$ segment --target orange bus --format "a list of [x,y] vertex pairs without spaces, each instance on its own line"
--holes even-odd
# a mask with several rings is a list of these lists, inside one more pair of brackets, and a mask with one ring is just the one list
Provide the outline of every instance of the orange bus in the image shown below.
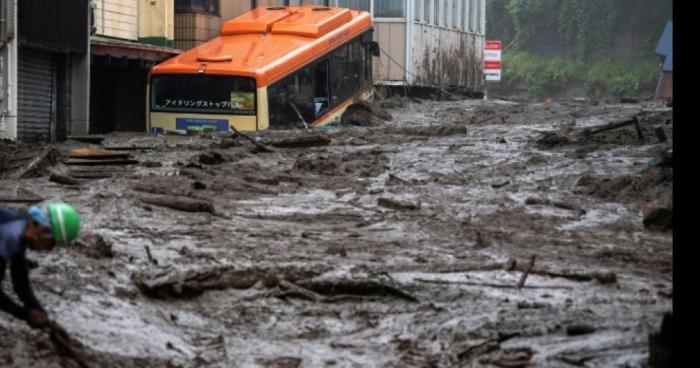
[[157,65],[149,72],[147,113],[148,129],[153,132],[179,131],[205,128],[228,132],[232,127],[241,131],[252,131],[301,127],[314,127],[338,121],[346,108],[355,101],[372,99],[372,57],[379,53],[378,43],[372,41],[372,20],[369,13],[350,9],[313,5],[297,7],[260,7],[222,24],[218,37]]

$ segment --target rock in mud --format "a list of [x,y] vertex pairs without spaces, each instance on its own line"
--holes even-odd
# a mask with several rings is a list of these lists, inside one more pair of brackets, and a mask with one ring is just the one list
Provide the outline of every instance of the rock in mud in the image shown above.
[[566,327],[566,331],[567,335],[572,336],[576,336],[590,334],[595,332],[596,328],[590,325],[581,323],[582,324],[573,324]]
[[381,123],[383,121],[391,120],[392,116],[382,108],[371,104],[365,101],[360,101],[349,106],[343,114],[341,118],[341,125],[348,125],[371,126]]
[[417,204],[405,201],[401,201],[383,197],[379,198],[377,204],[382,207],[398,210],[416,210],[420,209],[420,203]]
[[569,144],[571,141],[568,137],[560,135],[556,133],[552,132],[547,132],[540,138],[536,142],[537,146],[541,149],[550,149],[557,146]]
[[673,200],[671,195],[665,198],[660,198],[650,202],[643,208],[643,225],[650,230],[663,232],[671,230],[673,227]]
[[205,200],[194,199],[186,197],[159,195],[152,195],[138,198],[143,202],[149,204],[187,212],[201,212],[214,213],[215,211],[213,204],[209,201]]
[[99,259],[102,258],[110,258],[114,256],[113,245],[111,241],[105,239],[102,235],[95,233],[88,233],[82,236],[69,248],[78,250],[81,253],[91,258]]

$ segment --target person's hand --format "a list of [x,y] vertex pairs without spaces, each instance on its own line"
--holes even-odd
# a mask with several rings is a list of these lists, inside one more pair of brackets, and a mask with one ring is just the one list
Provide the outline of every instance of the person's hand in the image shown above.
[[30,310],[27,316],[27,321],[28,325],[34,328],[41,328],[47,324],[47,318],[44,312],[36,309],[32,309],[34,310]]

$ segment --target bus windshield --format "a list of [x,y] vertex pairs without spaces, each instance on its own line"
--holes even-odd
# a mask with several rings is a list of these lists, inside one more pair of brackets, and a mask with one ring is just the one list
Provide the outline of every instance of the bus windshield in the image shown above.
[[213,75],[196,75],[174,74],[172,75],[156,75],[152,77],[151,88],[151,110],[161,112],[173,112],[206,113],[240,115],[256,115],[255,84],[254,78]]

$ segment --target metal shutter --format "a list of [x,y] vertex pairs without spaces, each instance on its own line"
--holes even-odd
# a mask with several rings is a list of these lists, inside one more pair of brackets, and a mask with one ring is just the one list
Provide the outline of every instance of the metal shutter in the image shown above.
[[34,50],[19,49],[18,88],[18,138],[23,141],[50,140],[52,132],[52,123],[55,117],[54,94],[54,65],[51,53]]

